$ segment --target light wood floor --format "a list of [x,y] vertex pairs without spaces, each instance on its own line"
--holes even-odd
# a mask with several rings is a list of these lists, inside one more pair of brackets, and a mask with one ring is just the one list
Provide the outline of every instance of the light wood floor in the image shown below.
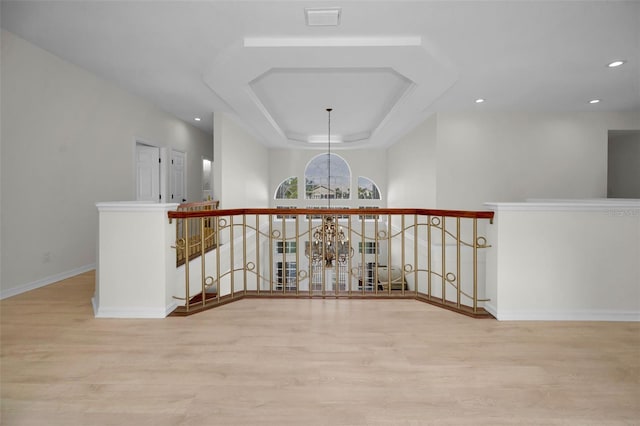
[[505,322],[472,319],[412,300],[243,300],[190,317],[155,320],[94,319],[90,301],[94,285],[93,272],[1,301],[1,425],[24,425],[137,425],[515,425],[640,425],[640,323]]

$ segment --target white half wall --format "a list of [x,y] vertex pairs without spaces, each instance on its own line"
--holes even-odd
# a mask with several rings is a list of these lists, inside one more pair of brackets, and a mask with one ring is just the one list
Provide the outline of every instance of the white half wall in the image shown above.
[[492,245],[487,254],[486,294],[490,300],[484,307],[499,320],[567,320],[640,321],[640,200],[615,201],[611,200],[559,200],[522,203],[489,203],[485,205],[496,212],[493,225],[488,226],[488,240]]
[[1,143],[1,191],[2,196],[0,297],[6,297],[53,282],[74,273],[94,268],[96,261],[98,218],[95,203],[102,200],[134,200],[136,184],[134,154],[136,140],[170,150],[176,149],[187,153],[187,184],[189,201],[199,201],[202,195],[201,170],[201,156],[211,157],[213,149],[211,136],[88,72],[49,53],[6,31],[1,32],[1,104],[2,114]]
[[99,212],[98,262],[95,292],[93,302],[95,316],[102,318],[165,318],[178,304],[173,297],[181,292],[176,286],[176,252],[171,246],[175,244],[176,220],[169,224],[167,212],[176,209],[179,204],[140,203],[136,202],[108,202],[95,204]]

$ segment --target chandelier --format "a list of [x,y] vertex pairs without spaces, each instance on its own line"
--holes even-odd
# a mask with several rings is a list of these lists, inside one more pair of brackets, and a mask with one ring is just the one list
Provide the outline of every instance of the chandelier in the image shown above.
[[317,262],[323,259],[326,267],[333,267],[333,262],[336,257],[339,262],[346,260],[348,245],[348,239],[345,234],[343,228],[335,223],[333,216],[325,216],[321,225],[315,228],[313,235],[312,261]]
[[[312,260],[316,262],[323,260],[327,267],[333,266],[333,262],[337,255],[338,261],[345,261],[348,247],[348,239],[345,234],[343,228],[336,223],[333,216],[324,216],[322,224],[315,228],[313,234]],[[331,208],[331,199],[332,195],[331,188],[331,114],[332,108],[327,108],[328,118],[328,131],[327,135],[328,147],[328,167],[327,186],[328,192],[327,196],[328,204],[328,208]]]

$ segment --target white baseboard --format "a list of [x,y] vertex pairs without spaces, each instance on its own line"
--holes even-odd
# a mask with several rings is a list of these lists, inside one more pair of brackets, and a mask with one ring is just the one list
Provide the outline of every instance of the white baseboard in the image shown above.
[[96,298],[96,296],[93,296],[91,299],[92,306],[93,308],[94,315],[95,317],[98,310],[98,306],[99,304]]
[[167,316],[175,310],[178,306],[179,305],[175,302],[172,302],[166,307],[165,312],[165,317]]
[[13,288],[0,291],[0,300],[43,287],[68,278],[96,269],[96,264],[95,263],[87,265],[54,275],[26,284]]
[[174,301],[164,308],[135,307],[127,308],[100,308],[96,299],[92,296],[92,302],[95,318],[113,318],[144,319],[158,319],[165,318],[179,306]]
[[489,302],[485,302],[483,307],[484,307],[485,310],[495,318],[498,318],[498,315],[496,307],[494,306]]
[[623,322],[640,322],[640,311],[604,311],[600,310],[580,311],[508,311],[492,312],[489,307],[485,305],[485,309],[501,321],[600,321]]

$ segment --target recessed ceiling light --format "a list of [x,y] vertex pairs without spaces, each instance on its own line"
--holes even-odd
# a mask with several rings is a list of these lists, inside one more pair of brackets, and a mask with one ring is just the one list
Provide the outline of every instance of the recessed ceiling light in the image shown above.
[[594,100],[590,100],[589,103],[592,104],[596,104],[600,102],[600,100],[598,99],[592,99]]
[[608,64],[608,67],[613,68],[618,67],[624,64],[626,62],[622,60],[617,60]]
[[479,98],[475,100],[475,103],[484,103],[485,101],[485,99],[481,98]]
[[195,117],[194,120],[197,121],[201,121],[201,118],[199,117]]

